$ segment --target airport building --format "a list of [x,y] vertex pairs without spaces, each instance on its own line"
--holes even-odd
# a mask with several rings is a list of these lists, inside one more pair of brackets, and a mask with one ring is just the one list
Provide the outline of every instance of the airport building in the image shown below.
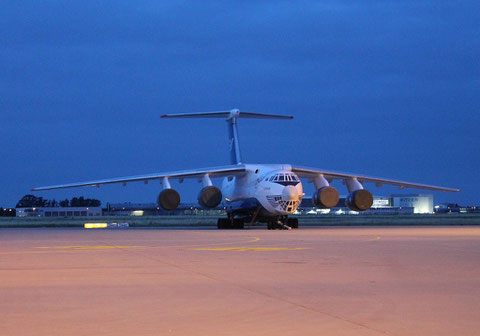
[[147,204],[126,202],[127,203],[107,203],[107,207],[103,209],[103,215],[110,216],[151,216],[174,215],[225,215],[224,207],[220,204],[217,208],[211,209],[205,209],[196,203],[181,203],[175,210],[165,210],[155,203],[145,203]]
[[400,194],[391,196],[393,201],[393,207],[397,207],[399,208],[406,207],[410,207],[414,208],[414,213],[422,214],[432,213],[434,212],[433,199],[433,194],[412,194],[404,195]]
[[26,207],[24,208],[16,208],[16,216],[19,217],[75,217],[98,216],[102,215],[102,207]]
[[[375,196],[373,202],[372,208],[366,211],[362,212],[362,214],[430,214],[434,212],[433,201],[433,194],[394,194],[396,195],[384,196]],[[357,214],[358,212],[348,209],[345,202],[346,197],[341,197],[337,206],[330,209],[319,209],[314,206],[311,198],[304,198],[298,210],[299,214]]]

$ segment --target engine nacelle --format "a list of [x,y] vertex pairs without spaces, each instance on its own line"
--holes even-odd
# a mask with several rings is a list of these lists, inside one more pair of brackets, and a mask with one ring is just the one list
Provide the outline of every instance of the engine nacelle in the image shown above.
[[222,200],[222,193],[218,187],[212,185],[211,186],[207,186],[203,188],[200,192],[198,196],[198,202],[202,207],[209,208],[214,208],[219,205]]
[[318,208],[325,209],[333,207],[337,205],[339,200],[339,194],[337,190],[333,187],[331,186],[324,186],[317,190],[314,194],[312,198],[312,201],[314,205]]
[[357,211],[364,211],[370,209],[373,203],[373,197],[371,193],[367,190],[363,189],[359,189],[351,193],[346,199],[346,205],[350,210]]
[[165,189],[159,194],[157,202],[159,206],[163,208],[165,210],[173,210],[177,208],[180,203],[180,196],[178,192],[176,190],[172,189]]

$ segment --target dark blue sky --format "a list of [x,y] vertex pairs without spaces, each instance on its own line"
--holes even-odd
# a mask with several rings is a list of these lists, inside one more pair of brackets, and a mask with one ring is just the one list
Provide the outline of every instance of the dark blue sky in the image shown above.
[[[95,179],[228,164],[225,121],[159,120],[161,114],[238,108],[252,112],[290,114],[296,117],[291,121],[262,121],[241,120],[240,129],[243,158],[245,162],[289,163],[444,186],[462,188],[459,194],[435,193],[436,202],[454,201],[465,204],[479,204],[480,84],[480,6],[478,1],[433,1],[179,1],[175,2],[143,1],[8,1],[0,4],[0,96],[1,126],[0,205],[13,206],[31,187]],[[112,201],[154,202],[161,185],[136,183],[123,187],[119,185],[38,193],[43,197],[59,199],[81,195]],[[194,200],[200,187],[196,182],[186,182],[177,188],[185,201]],[[399,191],[394,188],[370,188],[377,196]]]

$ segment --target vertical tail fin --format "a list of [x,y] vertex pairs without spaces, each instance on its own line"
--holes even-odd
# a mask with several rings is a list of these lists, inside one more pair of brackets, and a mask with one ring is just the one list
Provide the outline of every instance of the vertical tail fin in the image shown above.
[[228,124],[229,142],[229,147],[231,164],[238,164],[242,163],[239,140],[237,125],[237,119],[240,118],[263,119],[293,119],[293,116],[287,116],[255,113],[239,111],[237,108],[229,111],[202,112],[194,113],[177,114],[167,115],[162,115],[161,118],[225,118]]

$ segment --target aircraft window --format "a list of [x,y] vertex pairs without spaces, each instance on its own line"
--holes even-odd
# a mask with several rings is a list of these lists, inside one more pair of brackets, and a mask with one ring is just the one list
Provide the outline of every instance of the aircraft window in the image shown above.
[[273,182],[282,181],[280,182],[286,181],[299,182],[299,178],[294,174],[290,173],[285,174],[281,174],[279,173],[266,178],[265,181],[269,181]]

